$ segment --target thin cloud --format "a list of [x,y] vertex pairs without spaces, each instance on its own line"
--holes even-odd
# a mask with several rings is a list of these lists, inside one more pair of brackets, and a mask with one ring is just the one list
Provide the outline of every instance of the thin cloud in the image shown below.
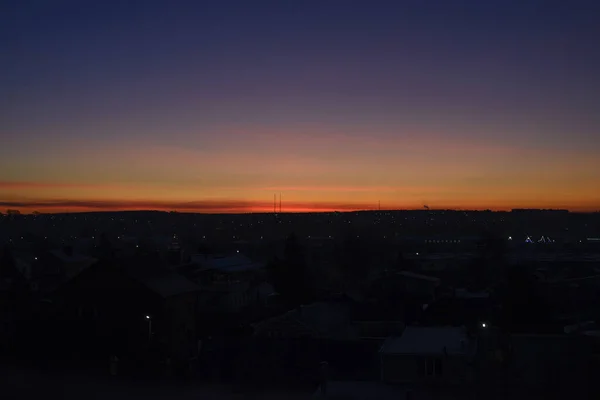
[[259,189],[269,192],[273,191],[280,192],[352,192],[373,192],[371,193],[409,191],[413,192],[417,190],[422,190],[419,188],[413,188],[389,186],[341,186],[343,187],[337,186],[273,186],[261,188]]
[[92,184],[80,183],[72,183],[50,182],[43,182],[21,181],[0,181],[0,189],[18,190],[37,189],[53,189],[76,188],[104,188],[109,186],[107,185]]
[[[7,208],[27,209],[31,210],[35,209],[39,211],[62,210],[82,211],[86,210],[105,211],[134,210],[162,210],[185,211],[203,213],[239,212],[267,212],[273,210],[273,202],[234,200],[211,200],[188,202],[131,201],[87,200],[51,200],[47,201],[35,200],[24,200],[22,201],[0,201],[0,207]],[[344,211],[374,209],[373,204],[353,204],[318,202],[286,202],[283,210],[289,212],[322,211]]]

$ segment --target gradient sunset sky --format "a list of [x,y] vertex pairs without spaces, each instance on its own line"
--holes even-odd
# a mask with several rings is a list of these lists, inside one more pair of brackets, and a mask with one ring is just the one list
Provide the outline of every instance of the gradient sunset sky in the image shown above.
[[0,209],[15,208],[25,212],[148,209],[212,212],[272,211],[274,193],[282,194],[284,211],[372,209],[409,208],[509,209],[519,207],[567,208],[579,211],[600,209],[600,7],[597,1],[321,0],[227,1],[4,0],[0,7]]

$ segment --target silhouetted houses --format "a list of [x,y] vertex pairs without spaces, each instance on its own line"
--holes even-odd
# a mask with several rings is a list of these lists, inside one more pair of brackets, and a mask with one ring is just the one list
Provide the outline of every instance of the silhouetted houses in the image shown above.
[[190,263],[180,267],[178,271],[196,283],[201,289],[199,300],[202,314],[219,314],[234,319],[241,313],[251,311],[257,308],[265,307],[268,299],[274,292],[273,287],[265,281],[264,264],[253,261],[241,254],[237,253],[232,255],[192,255]]
[[0,351],[5,351],[10,350],[17,335],[20,322],[29,318],[29,307],[31,304],[31,295],[28,283],[26,279],[18,268],[12,251],[8,246],[0,250]]
[[94,264],[97,260],[90,256],[79,254],[74,252],[72,247],[67,246],[61,249],[47,251],[42,253],[38,256],[25,258],[22,262],[28,265],[28,274],[33,290],[42,294],[47,294],[55,290],[64,283],[73,278]]
[[89,268],[62,286],[55,297],[55,314],[53,320],[58,329],[57,335],[64,335],[63,345],[69,346],[70,339],[82,349],[93,350],[105,354],[118,354],[125,357],[151,350],[181,362],[197,357],[196,318],[197,298],[199,287],[188,279],[167,269],[151,257],[99,263]]
[[428,306],[421,316],[420,323],[430,325],[457,326],[477,326],[483,323],[491,324],[496,316],[496,304],[488,292],[472,292],[465,289],[454,289],[447,295],[441,296]]
[[401,336],[387,338],[380,351],[381,363],[381,380],[386,383],[427,384],[465,385],[473,379],[473,372],[471,364],[476,354],[476,342],[469,338],[464,328],[444,327],[424,327],[412,326],[406,328]]

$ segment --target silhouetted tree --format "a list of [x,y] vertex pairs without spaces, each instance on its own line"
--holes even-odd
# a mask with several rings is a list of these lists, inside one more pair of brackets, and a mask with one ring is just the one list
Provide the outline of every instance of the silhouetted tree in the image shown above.
[[0,279],[13,279],[16,272],[16,268],[14,259],[12,255],[12,251],[7,244],[1,251],[0,256]]
[[505,273],[507,267],[506,258],[507,249],[505,240],[498,235],[489,231],[484,231],[481,235],[481,239],[478,245],[478,249],[475,259],[468,265],[467,270],[468,281],[467,284],[471,290],[482,290],[490,286],[493,282],[497,282]]
[[110,259],[113,258],[114,254],[114,249],[112,244],[105,233],[100,234],[99,253],[100,258],[106,259]]
[[395,269],[399,271],[404,271],[409,270],[412,268],[413,264],[411,260],[406,258],[401,248],[398,252],[395,263]]
[[29,287],[25,278],[17,267],[16,261],[10,247],[6,246],[1,250],[0,259],[0,281],[5,286],[0,294],[0,313],[8,310],[18,314],[22,313],[28,304]]
[[500,321],[502,326],[505,331],[510,332],[535,329],[536,330],[543,329],[544,324],[548,322],[550,318],[550,308],[538,293],[535,277],[523,266],[510,266],[505,271],[505,283],[500,292],[500,297],[502,308]]
[[370,267],[368,253],[368,249],[365,242],[358,237],[353,235],[347,237],[342,244],[340,259],[341,269],[349,280],[357,282],[363,282],[368,276]]
[[306,264],[303,249],[299,243],[295,234],[291,234],[285,241],[284,258],[280,260],[276,258],[272,261],[268,267],[269,278],[275,289],[281,296],[282,300],[289,306],[293,307],[310,301],[313,295],[313,290],[310,278]]

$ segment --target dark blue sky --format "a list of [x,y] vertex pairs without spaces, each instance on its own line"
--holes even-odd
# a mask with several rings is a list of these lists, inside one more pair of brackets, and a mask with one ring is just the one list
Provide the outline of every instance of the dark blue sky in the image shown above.
[[[426,0],[400,1],[301,0],[293,1],[45,1],[19,0],[0,2],[0,85],[3,94],[0,105],[0,133],[11,145],[0,149],[3,170],[11,165],[22,165],[21,171],[6,178],[21,180],[72,180],[76,177],[26,162],[29,157],[39,157],[51,150],[60,155],[66,150],[109,147],[116,139],[124,143],[141,140],[150,145],[229,152],[264,148],[264,136],[280,136],[283,143],[335,133],[361,141],[415,141],[489,148],[516,146],[521,150],[536,149],[549,152],[530,168],[544,167],[552,152],[563,152],[565,164],[600,151],[600,6],[597,1],[430,1]],[[337,158],[353,158],[359,151],[353,147]],[[227,147],[234,141],[244,142],[243,149]]]

